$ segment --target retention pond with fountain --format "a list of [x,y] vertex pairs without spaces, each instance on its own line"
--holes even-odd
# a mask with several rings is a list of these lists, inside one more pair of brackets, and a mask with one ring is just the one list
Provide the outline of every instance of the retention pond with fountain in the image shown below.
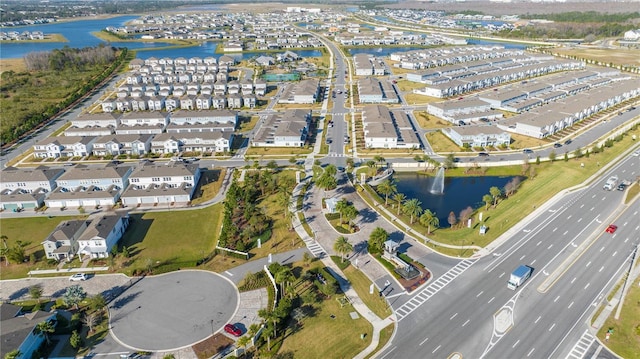
[[484,204],[482,197],[489,193],[490,187],[498,187],[504,192],[504,186],[512,180],[515,176],[489,176],[467,177],[444,177],[444,169],[439,169],[435,177],[414,173],[395,172],[393,176],[396,183],[397,192],[404,194],[408,200],[415,198],[422,203],[421,207],[435,212],[442,225],[446,224],[449,213],[453,211],[457,215],[463,210],[470,206],[474,209],[481,208]]

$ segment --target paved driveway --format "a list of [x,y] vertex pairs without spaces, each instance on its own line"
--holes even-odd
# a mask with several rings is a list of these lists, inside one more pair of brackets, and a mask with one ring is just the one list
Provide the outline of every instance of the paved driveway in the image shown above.
[[239,295],[234,285],[227,279],[216,273],[196,270],[183,270],[153,277],[147,277],[136,283],[109,305],[111,335],[124,345],[136,350],[157,351],[176,349],[189,346],[206,338],[221,329],[234,315],[238,307]]

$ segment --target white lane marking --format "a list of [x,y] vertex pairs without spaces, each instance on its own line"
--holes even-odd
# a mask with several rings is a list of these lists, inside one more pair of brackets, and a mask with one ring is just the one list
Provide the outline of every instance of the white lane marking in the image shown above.
[[530,357],[533,352],[535,351],[535,348],[530,349],[532,350],[527,354],[527,357]]
[[534,325],[535,323],[536,325],[541,318],[541,316],[540,316],[535,320]]
[[628,239],[629,240],[628,236],[624,241],[624,243],[627,243]]
[[535,264],[535,263],[537,260],[538,259],[534,260],[530,263],[531,265]]
[[586,265],[586,267],[589,267],[592,262],[590,260]]
[[539,246],[542,242],[543,241],[539,241],[536,245],[537,246]]
[[553,244],[549,245],[550,246],[546,249],[551,249],[553,246]]
[[226,274],[230,276],[233,276],[233,274],[228,271],[225,271],[225,275]]
[[560,297],[559,294],[554,300],[553,302],[555,302],[553,303],[557,302]]
[[568,230],[564,232],[563,235],[566,235],[568,232]]
[[572,215],[570,215],[566,218],[568,219],[571,219]]
[[579,218],[577,222],[578,222],[578,223],[582,221],[582,218]]
[[489,305],[495,298],[496,297],[492,297],[488,302]]
[[590,285],[590,283],[587,283],[585,287],[584,286],[585,291]]
[[571,281],[570,283],[573,284],[577,278],[575,276]]
[[600,250],[599,252],[602,252],[603,251],[605,247],[603,246]]
[[595,208],[596,207],[591,207],[590,211],[593,211]]
[[466,326],[470,321],[468,318],[467,321],[465,321],[462,325],[462,327]]
[[599,270],[598,272],[601,272],[604,268],[604,266],[602,266]]
[[584,207],[584,204],[583,204],[579,207],[582,208]]
[[550,327],[548,331],[550,331],[548,332],[552,331],[556,324],[554,322],[551,327]]
[[521,262],[522,260],[523,259],[527,256],[525,255],[523,255],[520,259]]
[[428,337],[426,338],[421,342],[418,344],[421,346],[427,341],[430,339]]
[[498,277],[501,278],[505,275],[505,272],[504,272]]
[[439,346],[435,348],[432,352],[433,353],[435,353],[439,348],[440,350],[441,345],[439,345]]
[[574,302],[573,301],[569,304],[568,309],[569,309],[573,306]]
[[477,299],[480,295],[482,295],[484,291],[479,292],[476,296]]
[[458,314],[459,313],[455,313],[451,318],[450,316],[450,320],[453,320]]
[[558,228],[556,227],[551,231],[553,232],[557,231]]
[[617,253],[617,251],[615,251],[612,255],[612,257],[615,257]]
[[513,344],[512,348],[514,348],[519,344],[520,340],[518,340]]

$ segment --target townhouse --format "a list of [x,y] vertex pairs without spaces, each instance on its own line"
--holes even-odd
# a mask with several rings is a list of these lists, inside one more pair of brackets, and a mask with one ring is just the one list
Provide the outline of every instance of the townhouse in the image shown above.
[[35,168],[24,168],[8,167],[2,170],[1,174],[2,180],[0,183],[0,207],[4,210],[21,211],[19,210],[38,208],[42,206],[47,195],[57,187],[56,180],[64,173],[63,169],[42,166]]
[[129,178],[130,183],[122,195],[121,200],[123,205],[131,207],[172,206],[186,206],[191,200],[193,196],[201,174],[201,170],[197,164],[189,164],[179,161],[172,161],[166,164],[160,164],[145,162],[137,166]]

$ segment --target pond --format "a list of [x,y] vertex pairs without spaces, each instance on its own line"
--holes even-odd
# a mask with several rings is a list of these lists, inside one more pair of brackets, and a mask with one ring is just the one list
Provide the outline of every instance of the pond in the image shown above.
[[[499,188],[504,192],[505,185],[511,181],[515,176],[507,176],[503,177],[495,176],[461,177],[445,177],[444,182],[444,192],[441,194],[435,194],[431,192],[434,181],[434,177],[415,173],[408,173],[396,172],[393,176],[396,182],[397,192],[405,194],[407,199],[411,199],[416,198],[422,203],[421,207],[436,213],[442,227],[448,226],[447,217],[452,210],[458,217],[460,212],[469,206],[475,210],[485,205],[481,198],[486,194],[489,194],[489,189],[494,186]],[[520,180],[525,180],[521,176]]]

